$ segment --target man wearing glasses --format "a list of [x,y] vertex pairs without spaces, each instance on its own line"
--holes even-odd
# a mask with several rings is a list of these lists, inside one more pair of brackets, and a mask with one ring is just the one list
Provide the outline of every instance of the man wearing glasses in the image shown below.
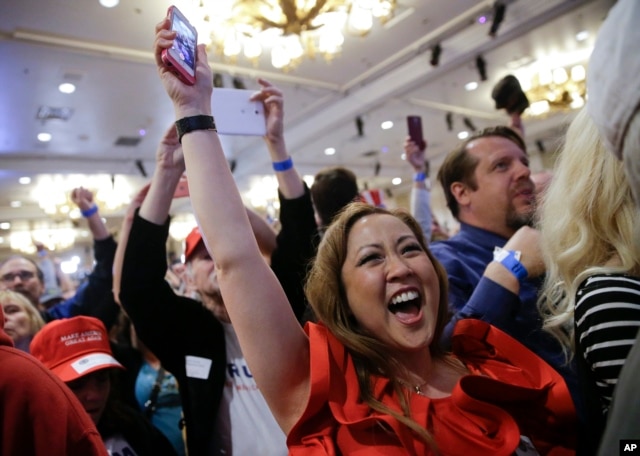
[[111,327],[117,317],[119,308],[113,299],[112,288],[113,277],[112,273],[114,256],[117,245],[113,237],[102,220],[94,201],[92,191],[79,187],[72,191],[71,198],[81,211],[86,220],[94,240],[94,250],[95,266],[88,278],[76,291],[74,296],[53,306],[45,308],[40,301],[45,294],[44,274],[34,261],[26,257],[18,255],[12,256],[0,263],[0,289],[8,289],[24,295],[34,306],[40,310],[45,322],[56,319],[72,317],[78,315],[92,316],[101,320],[107,328]]

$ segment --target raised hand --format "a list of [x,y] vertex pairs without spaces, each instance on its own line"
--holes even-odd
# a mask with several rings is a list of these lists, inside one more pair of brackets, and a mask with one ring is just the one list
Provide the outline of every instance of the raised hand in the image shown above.
[[281,90],[273,85],[265,79],[259,78],[258,82],[261,86],[261,90],[255,93],[250,99],[254,101],[262,101],[265,107],[266,127],[266,139],[271,142],[275,142],[283,139],[284,100]]
[[177,118],[194,115],[211,115],[211,96],[213,88],[212,72],[208,64],[205,46],[201,44],[197,46],[196,67],[196,81],[194,85],[188,85],[179,80],[164,64],[161,57],[162,51],[171,47],[177,33],[170,30],[170,20],[166,17],[155,27],[156,35],[154,43],[154,56],[162,84],[173,102]]
[[175,127],[172,123],[161,139],[156,152],[156,158],[157,166],[159,166],[166,170],[171,170],[180,174],[182,174],[185,170],[184,158],[181,145],[178,140],[177,132]]
[[89,209],[93,206],[94,202],[93,193],[89,190],[82,187],[78,187],[73,189],[71,193],[71,199],[81,211],[85,211]]
[[420,149],[418,145],[407,135],[404,142],[404,149],[407,162],[413,166],[415,172],[425,172],[426,168],[425,161],[425,154],[427,147],[426,145],[424,149]]

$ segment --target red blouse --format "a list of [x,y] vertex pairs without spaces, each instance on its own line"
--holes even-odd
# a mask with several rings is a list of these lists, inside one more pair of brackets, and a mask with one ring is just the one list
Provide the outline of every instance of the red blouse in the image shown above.
[[[431,433],[442,456],[511,456],[519,445],[521,435],[528,436],[540,454],[559,455],[574,455],[576,435],[576,415],[570,394],[561,376],[541,359],[510,336],[482,321],[469,319],[457,323],[453,340],[453,354],[464,362],[471,374],[463,376],[455,386],[450,397],[434,399],[415,394],[410,397],[411,417]],[[309,400],[303,415],[290,432],[287,439],[290,455],[312,456],[321,455],[436,455],[433,449],[408,428],[392,417],[373,410],[360,400],[356,373],[352,359],[343,346],[323,325],[310,323],[304,328],[310,337],[311,357],[311,388]],[[374,395],[387,406],[400,411],[398,399],[388,379],[376,377],[373,388]]]

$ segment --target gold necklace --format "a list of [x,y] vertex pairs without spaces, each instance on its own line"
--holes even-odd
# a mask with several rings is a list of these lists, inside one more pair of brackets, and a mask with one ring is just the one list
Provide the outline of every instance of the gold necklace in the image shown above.
[[414,393],[425,397],[428,397],[422,390],[423,387],[427,385],[428,381],[425,381],[424,383],[416,385],[410,385],[401,380],[397,380],[400,384]]

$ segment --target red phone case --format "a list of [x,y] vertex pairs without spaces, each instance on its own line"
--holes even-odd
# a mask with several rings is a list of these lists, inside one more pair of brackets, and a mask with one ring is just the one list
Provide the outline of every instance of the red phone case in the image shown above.
[[161,56],[163,62],[180,80],[189,85],[195,84],[195,74],[197,46],[197,31],[189,22],[176,6],[170,6],[168,10],[168,16],[171,22],[171,30],[176,30],[178,34],[175,39],[172,48],[163,50]]
[[424,139],[423,134],[422,125],[420,116],[411,115],[407,117],[407,123],[409,134],[411,138],[421,150],[426,147],[426,143]]
[[187,180],[184,176],[183,178],[181,178],[178,184],[174,193],[173,198],[180,198],[189,196],[189,188]]

